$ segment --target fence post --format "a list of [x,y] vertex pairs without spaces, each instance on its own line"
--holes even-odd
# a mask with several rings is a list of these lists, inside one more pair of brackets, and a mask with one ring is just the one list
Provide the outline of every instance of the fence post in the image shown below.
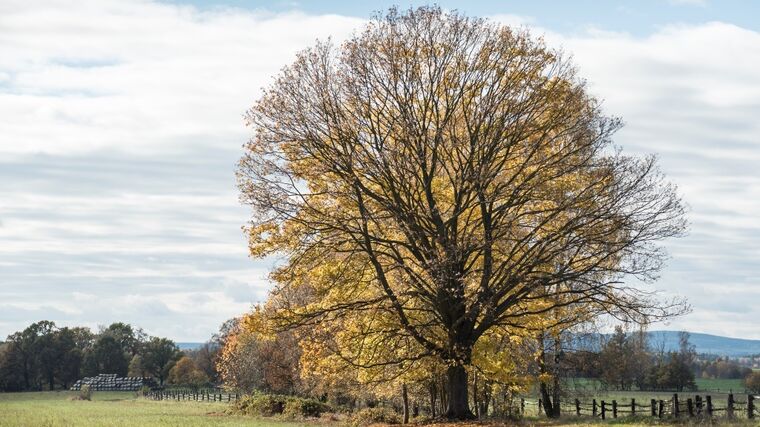
[[734,397],[732,393],[731,392],[728,396],[727,407],[726,411],[729,419],[733,419],[734,415]]
[[662,419],[663,417],[664,406],[664,402],[663,400],[659,400],[658,405],[658,418]]
[[689,417],[694,417],[693,402],[691,398],[687,398],[687,410]]
[[606,404],[604,400],[602,400],[601,403],[601,419],[604,420],[606,419]]
[[713,415],[713,411],[712,400],[710,395],[708,395],[705,397],[706,401],[706,408],[708,417],[712,417]]
[[593,399],[592,404],[592,416],[595,417],[597,416],[597,411],[598,413],[597,407],[597,403],[596,399]]
[[672,402],[673,404],[672,413],[676,419],[677,417],[678,419],[680,409],[679,407],[678,396],[676,392],[675,394],[673,394]]
[[702,400],[701,396],[697,395],[695,398],[696,414],[699,416],[701,416],[702,412]]
[[539,398],[538,401],[538,414],[540,417],[540,415],[542,411],[542,399]]
[[616,400],[613,399],[612,402],[612,406],[613,418],[617,418],[617,404]]
[[579,416],[581,415],[580,401],[579,399],[575,399],[575,401],[576,415]]
[[635,398],[632,398],[631,401],[631,415],[634,416],[636,415],[636,403]]
[[655,399],[650,399],[650,410],[652,418],[657,416],[657,407],[656,409],[657,404]]
[[754,417],[754,397],[752,394],[748,394],[747,397],[747,415],[748,419],[753,419]]
[[525,399],[521,397],[520,407],[521,415],[525,416]]

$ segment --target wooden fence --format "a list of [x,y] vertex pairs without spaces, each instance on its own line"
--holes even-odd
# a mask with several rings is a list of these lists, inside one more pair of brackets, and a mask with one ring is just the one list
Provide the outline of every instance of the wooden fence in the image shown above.
[[216,390],[189,390],[156,390],[148,392],[144,395],[147,399],[158,400],[191,401],[220,402],[233,402],[239,400],[240,396],[238,393],[222,393]]
[[[749,394],[745,396],[744,400],[736,400],[733,394],[729,394],[725,401],[725,406],[719,406],[719,402],[714,402],[710,395],[690,397],[684,400],[677,393],[667,400],[650,399],[645,405],[634,398],[627,402],[609,401],[594,399],[590,402],[582,402],[577,398],[569,405],[562,406],[564,413],[574,413],[577,417],[588,416],[605,420],[628,416],[650,416],[656,418],[711,418],[721,416],[730,419],[744,418],[749,419],[760,418],[760,397]],[[222,393],[216,390],[171,389],[173,390],[156,390],[146,393],[144,397],[155,400],[216,402],[233,402],[239,400],[239,393]],[[537,405],[539,415],[542,411],[542,402],[540,398],[537,403],[520,399],[519,407],[515,408],[516,413],[525,414],[526,405]]]
[[[709,418],[720,416],[730,419],[744,418],[749,419],[760,418],[760,396],[746,395],[745,400],[736,400],[733,394],[729,394],[725,400],[725,406],[719,406],[719,402],[715,402],[710,395],[702,396],[698,395],[681,400],[676,392],[671,399],[665,400],[650,399],[648,403],[642,403],[633,398],[629,402],[607,401],[594,399],[590,402],[582,402],[576,398],[570,407],[566,405],[562,406],[563,411],[573,413],[577,416],[589,416],[602,419],[616,418],[624,416],[649,416],[659,418],[684,418],[688,417]],[[540,398],[537,404],[539,415],[542,411],[542,402]],[[524,415],[525,401],[521,399],[521,411]]]

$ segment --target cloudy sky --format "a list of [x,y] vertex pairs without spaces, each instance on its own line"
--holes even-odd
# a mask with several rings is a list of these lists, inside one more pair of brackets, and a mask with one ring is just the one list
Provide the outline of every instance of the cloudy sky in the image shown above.
[[[242,115],[281,67],[293,60],[295,52],[329,36],[339,41],[361,26],[374,10],[388,7],[392,2],[339,2],[231,1],[1,0],[0,5],[0,338],[40,319],[50,319],[61,325],[98,325],[123,320],[143,327],[147,332],[184,341],[204,341],[228,318],[244,312],[267,295],[266,275],[273,261],[249,260],[241,229],[248,212],[238,204],[233,168],[251,131],[243,126]],[[627,125],[615,139],[629,154],[659,153],[662,167],[690,206],[688,237],[668,243],[671,259],[656,287],[667,292],[688,297],[694,313],[654,329],[678,329],[760,339],[760,151],[760,3],[747,1],[674,0],[586,2],[444,1],[441,6],[515,25],[524,25],[572,55],[591,91],[603,100],[607,113],[623,117]]]

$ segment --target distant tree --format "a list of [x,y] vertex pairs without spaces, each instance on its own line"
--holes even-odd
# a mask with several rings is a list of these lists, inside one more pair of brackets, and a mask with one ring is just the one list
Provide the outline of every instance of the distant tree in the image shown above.
[[208,341],[195,350],[186,350],[185,354],[192,359],[195,365],[206,374],[210,381],[215,382],[218,380],[218,373],[216,369],[216,365],[221,348],[215,341]]
[[105,373],[116,374],[123,377],[127,374],[129,361],[128,354],[124,352],[124,348],[121,343],[117,338],[110,334],[106,334],[99,337],[93,346],[91,356],[97,373]]
[[645,328],[642,324],[639,329],[628,338],[629,342],[628,348],[630,352],[629,360],[631,364],[632,377],[635,385],[641,390],[645,390],[650,388],[649,377],[648,373],[652,368],[653,364],[652,357],[648,341],[648,336]]
[[142,356],[139,354],[135,354],[131,359],[128,368],[128,376],[133,377],[142,377],[146,376],[146,372],[143,366]]
[[703,378],[734,379],[744,379],[752,372],[751,368],[741,366],[737,362],[730,360],[721,358],[717,358],[716,360],[702,362],[697,364],[696,370],[698,375]]
[[652,384],[658,389],[683,391],[687,389],[696,389],[695,377],[693,368],[696,358],[696,353],[694,347],[689,341],[689,334],[682,331],[679,335],[679,351],[675,352],[661,353],[656,363],[652,368],[650,376]]
[[747,376],[744,381],[745,387],[752,393],[760,393],[760,371],[754,371]]
[[600,353],[601,379],[607,386],[621,390],[630,390],[635,380],[635,376],[632,353],[633,347],[625,332],[621,326],[616,326],[613,334],[603,346]]
[[225,345],[221,352],[217,364],[217,368],[224,383],[229,387],[248,391],[257,390],[279,393],[292,393],[297,391],[300,380],[299,373],[299,360],[301,352],[296,334],[292,331],[281,332],[270,334],[262,332],[252,325],[258,323],[262,314],[258,310],[242,318],[238,327],[230,331],[228,336],[224,339]]
[[83,358],[83,350],[77,346],[77,331],[64,327],[57,331],[54,338],[54,344],[56,351],[56,358],[53,375],[65,390],[80,377]]
[[120,346],[123,352],[130,358],[139,352],[141,343],[141,338],[144,337],[144,333],[140,329],[136,330],[129,324],[121,322],[116,322],[103,329],[99,332],[101,337],[108,336],[112,337]]
[[207,375],[195,365],[195,363],[189,357],[185,356],[176,362],[169,372],[168,381],[171,384],[193,387],[200,387],[209,383],[209,379]]
[[21,354],[18,350],[17,344],[12,342],[6,342],[0,345],[0,391],[10,392],[17,391],[21,391],[25,389],[25,380],[23,374],[23,362],[21,358]]
[[151,337],[143,346],[142,361],[142,365],[145,371],[159,380],[159,384],[163,384],[175,362],[182,357],[182,353],[173,341],[165,338]]
[[50,349],[44,347],[50,345],[55,328],[54,322],[48,321],[41,321],[32,324],[22,331],[14,333],[7,338],[11,346],[11,351],[15,353],[14,357],[17,361],[23,378],[24,390],[41,390],[43,381],[47,380],[47,369],[43,364],[50,360]]

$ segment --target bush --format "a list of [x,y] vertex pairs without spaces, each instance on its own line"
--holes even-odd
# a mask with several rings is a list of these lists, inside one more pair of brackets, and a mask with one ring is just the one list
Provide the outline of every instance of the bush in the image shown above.
[[136,391],[136,396],[139,397],[144,397],[150,393],[151,392],[151,388],[149,386],[145,385],[143,385],[140,389]]
[[401,424],[401,417],[394,411],[388,408],[374,407],[376,408],[365,408],[358,411],[351,416],[351,426],[365,426],[377,423],[390,424]]
[[90,401],[92,396],[92,393],[91,386],[87,384],[83,384],[85,385],[82,385],[79,391],[78,398],[80,400],[85,400]]
[[329,406],[323,403],[313,399],[307,399],[294,397],[290,397],[286,402],[283,415],[289,418],[313,418],[320,417],[322,413],[327,412],[331,409]]
[[254,394],[243,397],[236,402],[234,407],[236,412],[248,415],[252,415],[269,417],[274,415],[281,414],[284,410],[287,397],[282,396],[258,393],[254,393]]
[[313,418],[320,417],[322,413],[330,411],[330,407],[323,403],[313,399],[309,399],[290,396],[277,395],[258,393],[242,397],[234,405],[231,411],[234,413],[239,414],[269,417],[277,415],[282,415],[289,418]]

